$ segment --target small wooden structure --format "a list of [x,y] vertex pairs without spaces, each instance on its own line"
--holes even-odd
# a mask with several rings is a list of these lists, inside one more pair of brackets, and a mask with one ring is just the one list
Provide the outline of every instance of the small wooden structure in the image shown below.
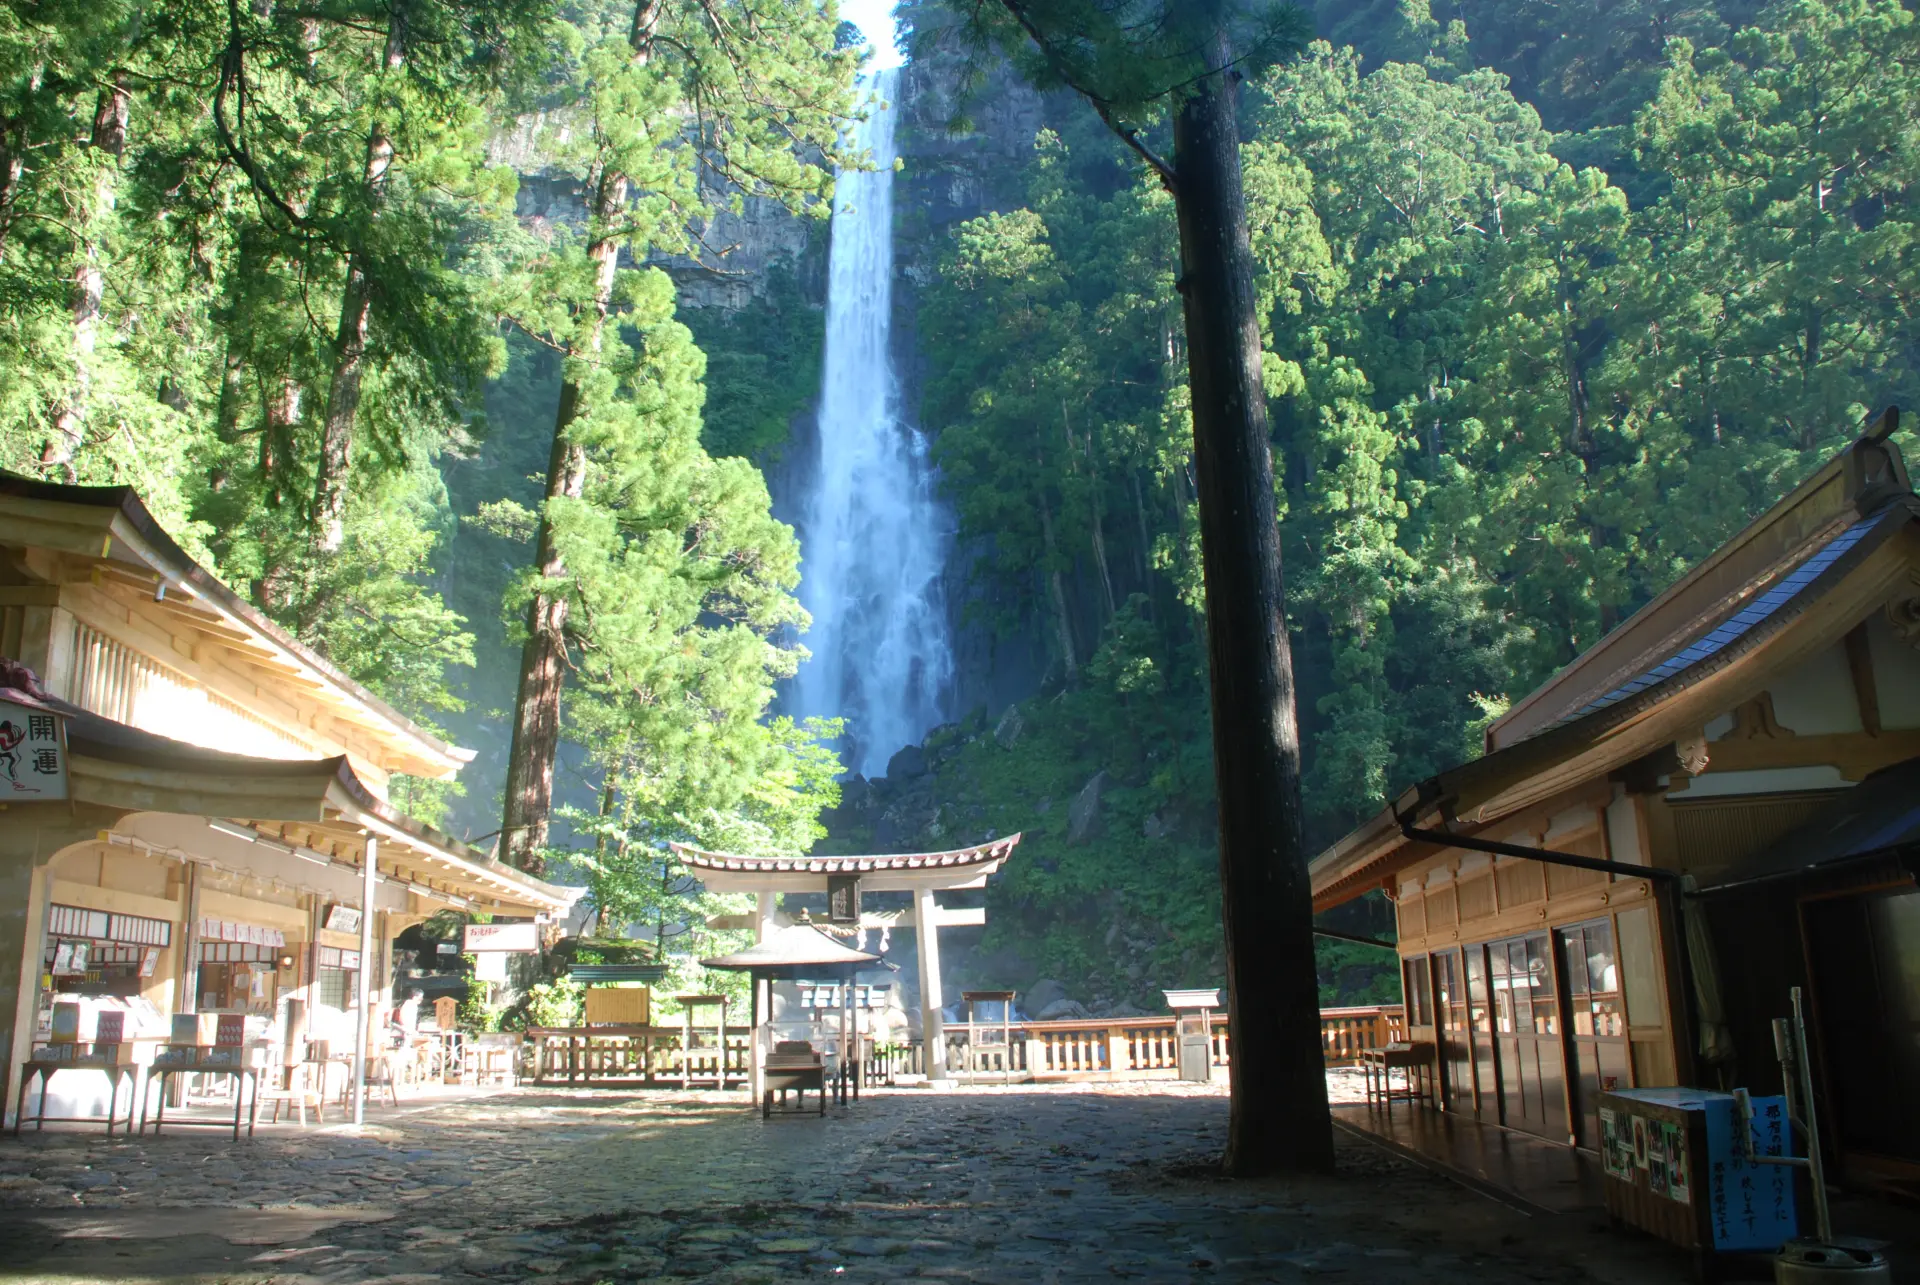
[[[753,1099],[769,1111],[771,1093],[778,1087],[768,1073],[798,1069],[785,1060],[802,1054],[800,1049],[785,1046],[794,1042],[779,1042],[769,1047],[769,1028],[772,1018],[772,984],[776,981],[827,981],[839,983],[839,1038],[837,1064],[833,1072],[836,1096],[845,1101],[850,1093],[857,1098],[859,1073],[855,1028],[850,1005],[856,969],[879,962],[878,956],[843,946],[809,924],[798,924],[783,930],[742,952],[701,961],[704,967],[729,971],[744,971],[750,975],[752,1040],[751,1085]],[[823,1079],[827,1073],[823,1056],[820,1065]],[[782,1061],[777,1067],[771,1060],[777,1053]]]
[[1219,989],[1203,990],[1163,990],[1166,1002],[1176,1015],[1179,1078],[1184,1081],[1207,1083],[1212,1080],[1212,1011],[1220,1007]]
[[[978,1082],[981,1072],[997,1072],[1003,1083],[1012,1084],[1014,1075],[1013,1032],[1013,1003],[1015,991],[964,991],[961,996],[966,1007],[968,1048],[965,1061],[966,1079],[969,1084]],[[980,1005],[999,1005],[999,1021],[981,1020]]]

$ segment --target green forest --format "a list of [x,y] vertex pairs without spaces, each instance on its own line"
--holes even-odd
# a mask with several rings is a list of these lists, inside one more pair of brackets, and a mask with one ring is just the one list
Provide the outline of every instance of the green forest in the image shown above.
[[[667,261],[698,255],[715,211],[772,201],[809,224],[817,255],[861,52],[830,0],[10,0],[0,11],[0,468],[59,481],[132,485],[179,540],[278,623],[428,726],[463,714],[501,729],[506,797],[468,801],[515,864],[589,882],[606,923],[698,921],[663,846],[670,838],[769,854],[871,842],[873,815],[842,799],[833,725],[777,717],[777,688],[804,656],[800,547],[774,513],[766,479],[812,402],[822,321],[811,285],[780,269],[736,312],[685,309]],[[1580,10],[1519,0],[1324,2],[1300,51],[1248,77],[1239,108],[1301,719],[1310,849],[1329,843],[1401,786],[1479,752],[1483,727],[1789,489],[1886,404],[1913,405],[1920,380],[1920,28],[1898,0],[1624,0]],[[937,270],[914,288],[911,399],[957,521],[970,624],[1044,652],[1044,676],[1017,708],[961,710],[929,739],[914,838],[943,846],[1023,829],[1029,840],[992,889],[980,981],[1062,980],[1075,995],[1146,1004],[1157,987],[1213,984],[1223,975],[1192,444],[1172,198],[1079,100],[1053,94],[1019,167],[991,175],[995,210],[934,233]],[[577,195],[577,220],[520,218],[502,136],[534,135],[544,175]],[[1387,993],[1378,951],[1322,943],[1324,997],[1358,1003]],[[898,15],[917,66],[958,65],[955,10],[913,0]],[[456,785],[397,781],[394,801],[425,821],[445,818]],[[987,73],[950,128],[1014,86]],[[1100,819],[1074,836],[1070,805],[1093,789]],[[596,802],[560,799],[555,763]]]

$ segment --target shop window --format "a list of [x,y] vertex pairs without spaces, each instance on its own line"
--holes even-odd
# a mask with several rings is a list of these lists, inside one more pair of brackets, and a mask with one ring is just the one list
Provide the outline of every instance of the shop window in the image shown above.
[[318,975],[318,1003],[339,1010],[345,1010],[355,1006],[357,988],[354,971],[336,968],[322,968]]
[[1403,985],[1408,1026],[1432,1026],[1430,965],[1428,957],[1423,955],[1405,960],[1403,967]]
[[1573,1034],[1583,1036],[1624,1037],[1625,1017],[1611,921],[1602,919],[1576,925],[1562,931]]

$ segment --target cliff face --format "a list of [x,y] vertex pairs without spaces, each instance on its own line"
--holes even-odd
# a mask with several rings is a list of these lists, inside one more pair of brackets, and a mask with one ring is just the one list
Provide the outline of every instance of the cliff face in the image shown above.
[[[645,262],[663,269],[675,280],[682,309],[739,311],[765,301],[775,268],[784,268],[800,282],[808,301],[816,307],[824,304],[826,249],[825,219],[793,215],[777,201],[759,198],[744,200],[736,213],[723,192],[708,196],[716,211],[704,225],[690,229],[697,245],[692,255],[650,253]],[[583,228],[587,221],[586,193],[577,178],[553,168],[547,148],[566,139],[569,123],[563,116],[539,112],[518,119],[493,137],[487,150],[491,164],[510,166],[518,176],[516,214],[524,227],[539,235],[558,227]]]

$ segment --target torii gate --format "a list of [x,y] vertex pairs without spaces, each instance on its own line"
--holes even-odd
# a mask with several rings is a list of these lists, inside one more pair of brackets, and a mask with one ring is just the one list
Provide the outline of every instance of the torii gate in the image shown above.
[[751,892],[757,894],[756,939],[763,942],[774,928],[775,899],[779,893],[827,893],[834,910],[851,910],[861,893],[907,891],[915,896],[911,916],[836,915],[832,921],[865,928],[911,927],[915,929],[923,1034],[930,1080],[949,1080],[941,1011],[943,1007],[937,929],[943,927],[984,925],[985,909],[945,909],[936,904],[936,891],[984,887],[988,877],[998,871],[1023,836],[1017,833],[972,847],[936,853],[780,858],[752,857],[710,852],[677,843],[670,846],[688,868],[712,892]]

